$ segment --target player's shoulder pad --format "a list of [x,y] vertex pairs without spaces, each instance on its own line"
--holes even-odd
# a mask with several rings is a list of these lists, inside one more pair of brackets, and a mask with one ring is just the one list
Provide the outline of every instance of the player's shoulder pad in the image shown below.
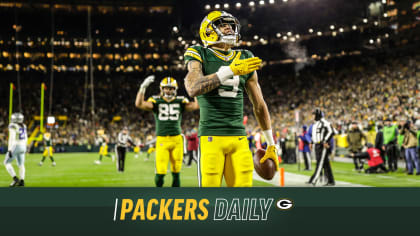
[[243,59],[248,58],[254,57],[254,55],[251,51],[244,49],[239,49],[234,51],[238,52],[236,53],[241,52],[241,56]]
[[195,46],[188,47],[184,54],[184,57],[185,63],[189,62],[191,60],[196,60],[202,62],[203,62],[202,56],[201,55],[202,49],[203,47],[199,45],[195,45]]
[[189,102],[188,98],[187,98],[183,96],[177,96],[177,99],[181,100],[183,104],[184,103],[189,103]]

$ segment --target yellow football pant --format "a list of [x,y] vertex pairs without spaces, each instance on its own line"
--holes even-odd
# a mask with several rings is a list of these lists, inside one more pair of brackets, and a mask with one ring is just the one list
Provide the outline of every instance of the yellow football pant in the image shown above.
[[150,154],[154,152],[155,152],[155,147],[150,147],[147,151],[148,154]]
[[100,147],[99,154],[100,155],[104,155],[104,156],[108,155],[108,145],[103,145]]
[[181,135],[175,136],[158,136],[156,142],[156,162],[155,160],[156,168],[156,174],[166,174],[167,172],[168,163],[170,160],[171,173],[179,173],[181,169],[182,165],[183,157],[183,139]]
[[253,171],[253,160],[246,136],[201,136],[198,162],[198,169],[199,187],[221,187],[223,175],[227,186],[232,187],[252,187]]
[[50,145],[49,147],[45,147],[45,149],[43,153],[43,156],[53,156],[53,149]]

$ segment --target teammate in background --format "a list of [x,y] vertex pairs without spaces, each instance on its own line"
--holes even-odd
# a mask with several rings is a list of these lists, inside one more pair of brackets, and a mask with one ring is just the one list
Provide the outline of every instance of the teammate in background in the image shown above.
[[40,160],[39,166],[42,166],[47,156],[49,157],[52,163],[52,166],[55,167],[56,165],[56,164],[53,157],[53,148],[51,134],[50,132],[45,132],[43,136],[44,148],[43,156],[41,162]]
[[[27,149],[26,145],[27,143],[27,130],[26,126],[23,122],[25,117],[20,113],[13,113],[11,116],[11,122],[8,127],[9,131],[8,150],[5,157],[4,164],[7,171],[13,179],[13,181],[10,185],[10,187],[19,186],[24,186],[25,172],[25,168],[24,164],[25,160],[25,153]],[[20,181],[17,177],[14,169],[11,163],[15,158],[18,164]]]
[[105,133],[103,129],[101,129],[97,131],[98,135],[98,142],[100,146],[99,155],[99,159],[94,162],[96,164],[101,164],[101,163],[103,156],[105,156],[113,159],[111,160],[114,161],[114,156],[109,154],[108,151],[108,144],[109,140]]
[[153,136],[151,135],[147,135],[146,140],[147,153],[145,161],[148,161],[150,159],[150,155],[156,150],[155,147],[154,143],[157,142],[155,141],[157,140],[153,141]]
[[278,169],[278,162],[275,145],[272,133],[270,116],[259,85],[256,71],[262,67],[262,60],[247,50],[231,50],[238,45],[240,37],[240,23],[235,17],[225,11],[212,11],[204,18],[200,26],[199,34],[204,46],[193,46],[188,48],[183,56],[188,69],[188,73],[185,78],[185,86],[188,93],[191,97],[197,97],[200,108],[200,115],[199,130],[200,142],[198,164],[199,187],[220,187],[224,176],[227,187],[247,187],[252,186],[253,172],[253,160],[243,123],[243,92],[246,91],[253,105],[254,113],[268,146],[265,156],[261,159],[262,163],[270,158],[275,162]]
[[135,153],[134,158],[138,159],[136,158],[138,158],[141,151],[141,149],[144,145],[142,144],[140,139],[139,138],[135,138],[134,143],[135,143],[135,147],[133,149],[134,155]]
[[164,177],[167,172],[168,161],[171,163],[171,170],[173,177],[172,187],[180,187],[180,174],[183,158],[183,139],[181,135],[181,125],[182,113],[184,110],[188,111],[192,111],[199,108],[195,98],[193,102],[189,102],[188,99],[182,96],[176,96],[178,85],[175,79],[171,77],[165,77],[160,84],[160,95],[150,97],[146,102],[144,99],[146,89],[154,80],[154,76],[150,75],[144,80],[137,94],[135,103],[136,107],[148,111],[153,111],[156,123],[156,133],[157,137],[156,142],[156,170],[155,183],[157,187],[162,187],[164,182]]

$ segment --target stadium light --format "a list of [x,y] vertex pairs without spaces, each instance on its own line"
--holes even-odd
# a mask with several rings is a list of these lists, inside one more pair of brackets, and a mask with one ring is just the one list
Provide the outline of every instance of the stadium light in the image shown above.
[[195,39],[194,41],[193,39],[192,44],[196,44],[197,43]]
[[269,0],[269,4],[274,4],[276,2],[273,0]]
[[173,26],[172,31],[173,29],[173,32],[177,33],[179,30],[177,26]]
[[377,43],[381,43],[381,39],[379,38],[377,38]]
[[295,35],[296,39],[299,39],[301,37],[299,36],[301,35],[297,34]]
[[295,42],[297,40],[293,37],[291,37],[290,40],[291,42]]
[[352,27],[353,30],[356,30],[357,28],[356,24],[355,26],[354,24]]
[[373,44],[374,42],[373,38],[372,40],[371,38],[369,41],[370,44]]
[[259,36],[258,38],[258,35],[254,35],[253,39],[254,37],[254,40],[258,40]]
[[366,18],[364,18],[363,21],[363,23],[368,23],[368,19]]
[[241,3],[237,2],[239,3],[236,3],[235,7],[236,5],[236,8],[240,8],[242,6]]
[[282,37],[281,36],[281,33],[277,33],[276,36],[278,38]]
[[337,32],[335,31],[334,32],[333,30],[332,35],[334,38],[337,34]]
[[335,29],[335,26],[334,25],[330,25],[330,29],[333,30]]
[[215,4],[215,9],[220,9],[220,4]]
[[387,3],[387,0],[382,0],[382,3],[385,4]]
[[388,38],[389,36],[389,34],[387,32],[385,35],[385,38]]
[[283,2],[288,2],[288,0],[283,0]]
[[283,38],[283,40],[287,40],[288,37],[287,36],[283,36],[282,40]]
[[180,36],[177,38],[179,42],[181,42],[183,38]]
[[374,25],[377,26],[380,24],[376,21],[374,21]]
[[249,4],[249,6],[254,7],[255,6],[255,2],[254,1],[250,1]]
[[179,60],[183,60],[183,56],[179,56]]
[[314,31],[311,27],[308,31],[309,33],[313,33]]
[[289,38],[292,34],[292,32],[287,32],[287,36],[289,36]]
[[225,3],[224,6],[225,9],[229,9],[229,4],[227,3]]
[[341,33],[345,32],[344,31],[344,30],[341,26],[339,29],[340,34]]
[[388,17],[388,15],[389,14],[385,13],[384,12],[383,17],[387,18],[385,17]]
[[212,7],[208,4],[205,5],[205,10],[210,10],[211,8]]
[[322,36],[322,32],[320,31],[318,31],[317,34],[318,36]]
[[259,3],[261,5],[265,5],[265,1],[264,0],[260,0]]

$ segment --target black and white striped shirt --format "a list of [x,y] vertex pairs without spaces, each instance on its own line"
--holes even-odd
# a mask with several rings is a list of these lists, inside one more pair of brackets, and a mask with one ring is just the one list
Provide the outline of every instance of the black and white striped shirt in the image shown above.
[[122,147],[127,147],[128,142],[129,143],[133,145],[134,145],[134,144],[131,138],[128,134],[125,134],[121,131],[118,135],[117,146]]
[[312,128],[312,139],[313,143],[317,144],[318,143],[325,143],[329,142],[330,138],[333,136],[334,132],[332,127],[330,123],[323,118],[319,119],[321,120],[315,122]]

